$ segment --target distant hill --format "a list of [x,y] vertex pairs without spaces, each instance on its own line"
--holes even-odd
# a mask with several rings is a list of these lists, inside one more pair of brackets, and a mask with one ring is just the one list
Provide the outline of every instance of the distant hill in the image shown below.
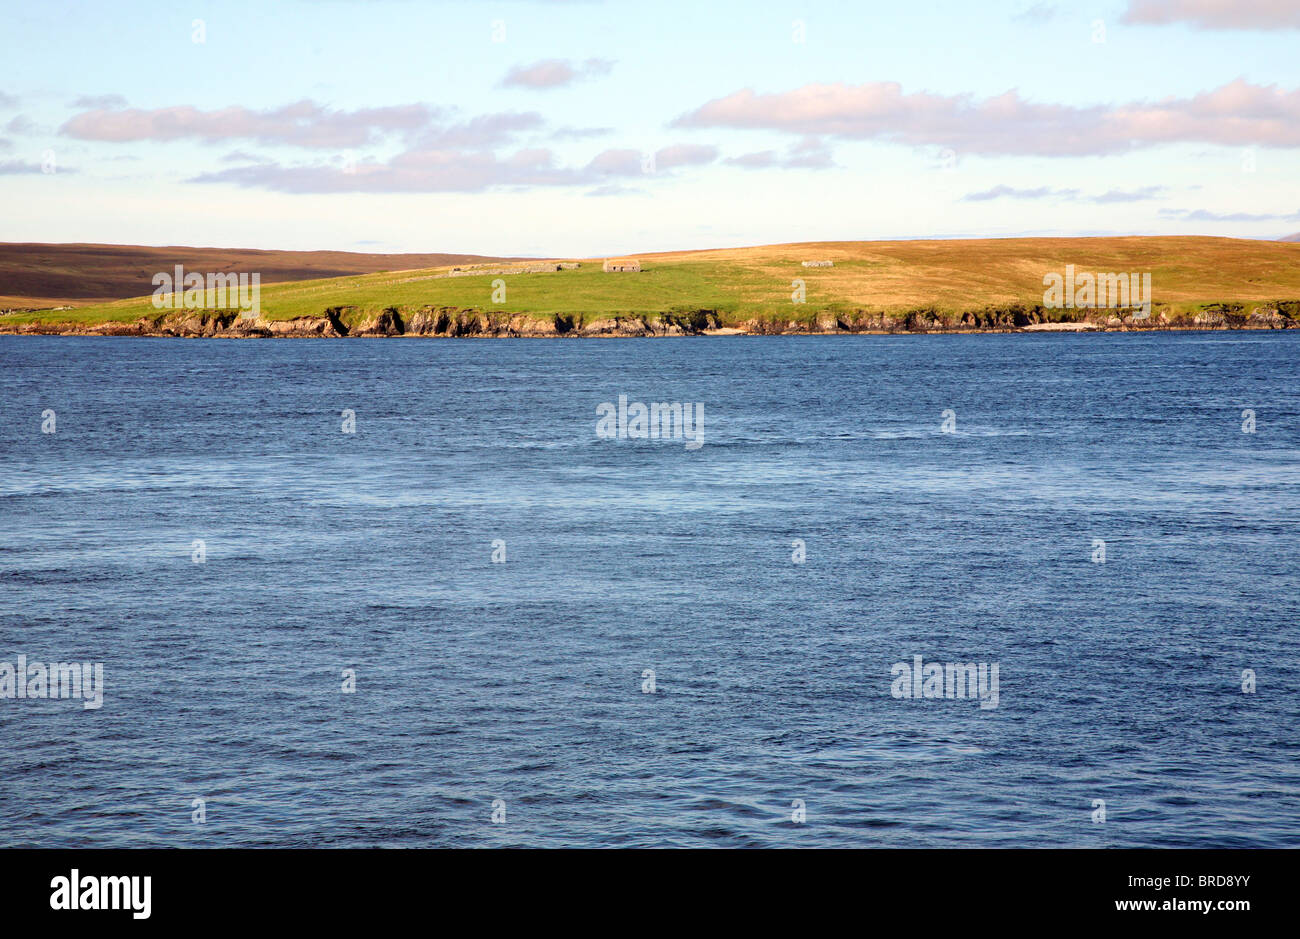
[[[1100,237],[809,243],[639,254],[639,271],[603,272],[600,259],[562,259],[524,264],[489,263],[454,272],[448,264],[424,270],[363,274],[263,286],[257,326],[302,319],[289,333],[360,335],[599,334],[640,330],[639,323],[685,322],[692,329],[737,329],[745,332],[912,329],[1040,325],[1023,312],[1044,303],[1045,276],[1073,265],[1080,272],[1151,274],[1153,322],[1189,325],[1210,307],[1203,321],[1250,317],[1262,305],[1263,325],[1291,326],[1291,313],[1300,311],[1300,243],[1206,237]],[[231,325],[193,310],[160,313],[145,288],[143,296],[64,311],[0,315],[0,333],[36,327],[58,331],[97,330],[108,324],[153,324],[143,328],[164,334],[177,328],[210,335]],[[1046,322],[1077,320],[1077,310],[1060,310]],[[1112,314],[1101,310],[1094,318],[1105,324]],[[496,290],[502,278],[510,292]]]
[[1278,241],[1289,242],[1300,242],[1300,231],[1277,239]]
[[373,254],[332,251],[288,251],[247,249],[80,244],[0,243],[0,306],[44,306],[108,301],[151,294],[153,276],[159,272],[171,272],[177,264],[198,273],[259,272],[263,284],[400,270],[432,268],[467,263],[502,260],[494,257],[463,254]]

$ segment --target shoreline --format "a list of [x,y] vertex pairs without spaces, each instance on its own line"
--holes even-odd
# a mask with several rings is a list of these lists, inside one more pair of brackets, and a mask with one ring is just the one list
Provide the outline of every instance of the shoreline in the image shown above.
[[[910,335],[941,334],[1281,330],[1300,328],[1300,302],[1280,300],[1257,305],[1248,312],[1242,304],[1212,304],[1194,312],[1173,313],[1156,308],[1146,317],[1115,309],[1071,311],[1018,306],[951,313],[925,308],[903,314],[860,311],[849,313],[812,312],[799,319],[753,318],[739,321],[731,315],[724,321],[715,310],[633,315],[572,314],[544,315],[430,306],[414,311],[391,307],[374,314],[351,308],[330,308],[322,314],[280,319],[242,316],[238,311],[194,310],[91,324],[62,321],[4,322],[8,314],[0,315],[0,335],[118,336],[196,338],[628,338],[799,335]],[[1082,312],[1077,319],[1056,318]]]
[[14,329],[0,328],[0,336],[16,336],[128,338],[241,339],[544,339],[725,338],[757,338],[783,336],[885,336],[1042,334],[1196,332],[1277,332],[1300,328],[1300,324],[1285,327],[1263,326],[1185,325],[1163,324],[1146,327],[1128,325],[1051,329],[1020,327],[969,328],[825,330],[776,330],[752,331],[736,328],[686,332],[530,333],[511,332],[466,334],[410,333],[387,334],[379,333],[327,334],[312,332],[257,330],[226,331],[213,334],[188,333],[165,329],[136,329],[124,324],[113,324],[104,328],[65,328],[42,326]]
[[65,329],[49,326],[15,329],[0,328],[0,336],[32,337],[169,338],[198,339],[460,339],[532,339],[735,338],[757,338],[781,336],[883,336],[1040,334],[1196,332],[1267,332],[1288,331],[1299,327],[1198,325],[1112,326],[1054,329],[1038,329],[1027,327],[907,329],[749,331],[733,328],[695,332],[595,333],[489,333],[458,335],[429,333],[328,335],[319,333],[257,330],[207,334],[185,333],[169,330],[137,330],[117,323],[108,328],[87,328]]

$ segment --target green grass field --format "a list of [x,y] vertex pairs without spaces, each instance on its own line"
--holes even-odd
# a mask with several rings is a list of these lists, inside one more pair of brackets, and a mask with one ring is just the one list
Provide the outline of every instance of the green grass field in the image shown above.
[[[273,320],[318,315],[331,308],[347,308],[348,319],[367,316],[391,307],[406,311],[432,306],[540,315],[576,314],[588,317],[712,310],[725,326],[754,318],[786,319],[866,309],[890,314],[925,308],[953,312],[1042,302],[1044,275],[1073,263],[1079,272],[1152,272],[1154,303],[1174,313],[1193,311],[1205,305],[1300,298],[1300,244],[1200,237],[996,239],[964,241],[834,242],[641,255],[641,273],[604,273],[599,260],[582,260],[581,269],[540,273],[494,274],[448,277],[448,268],[360,275],[261,286],[262,317]],[[3,316],[4,324],[130,322],[160,314],[148,296],[57,311],[20,312]],[[790,301],[796,278],[805,283],[806,304],[798,308]],[[803,268],[801,260],[832,259],[833,268]],[[494,280],[505,281],[506,299],[493,303]]]

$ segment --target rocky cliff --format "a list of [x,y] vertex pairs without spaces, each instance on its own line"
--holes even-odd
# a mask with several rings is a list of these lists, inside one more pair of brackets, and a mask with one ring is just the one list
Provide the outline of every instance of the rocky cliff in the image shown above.
[[0,333],[72,335],[111,335],[250,338],[303,337],[321,338],[426,336],[431,337],[635,337],[737,334],[754,335],[1037,331],[1043,330],[1286,329],[1300,327],[1300,299],[1255,304],[1210,304],[1193,312],[1171,313],[1157,307],[1148,318],[1139,318],[1131,312],[1105,309],[1064,311],[1019,305],[955,312],[922,307],[902,314],[863,310],[836,313],[812,312],[787,318],[759,317],[733,322],[713,310],[635,315],[539,315],[427,305],[413,310],[391,307],[376,313],[349,307],[329,308],[320,315],[278,320],[242,317],[235,311],[178,311],[128,322],[93,324],[46,322],[9,326],[0,315]]

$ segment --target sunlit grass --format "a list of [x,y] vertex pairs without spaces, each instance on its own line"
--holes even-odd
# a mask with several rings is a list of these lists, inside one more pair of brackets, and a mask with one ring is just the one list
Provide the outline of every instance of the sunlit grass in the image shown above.
[[[569,314],[586,317],[713,310],[724,324],[753,318],[806,319],[817,314],[861,310],[897,313],[925,307],[947,312],[1042,303],[1044,275],[1073,263],[1079,272],[1152,272],[1155,303],[1173,312],[1185,312],[1210,303],[1300,298],[1300,244],[1213,238],[1004,239],[972,241],[844,242],[643,255],[641,273],[604,273],[599,260],[583,262],[579,270],[448,277],[449,269],[381,273],[261,286],[261,310],[267,320],[319,315],[331,308],[351,308],[349,318],[393,308],[448,307],[540,315]],[[149,296],[65,310],[10,314],[5,323],[47,322],[85,325],[156,317],[168,311],[155,308]],[[834,260],[833,268],[803,268],[801,260]],[[803,282],[806,304],[791,303],[798,281]],[[493,300],[499,282],[505,283],[505,298]]]

